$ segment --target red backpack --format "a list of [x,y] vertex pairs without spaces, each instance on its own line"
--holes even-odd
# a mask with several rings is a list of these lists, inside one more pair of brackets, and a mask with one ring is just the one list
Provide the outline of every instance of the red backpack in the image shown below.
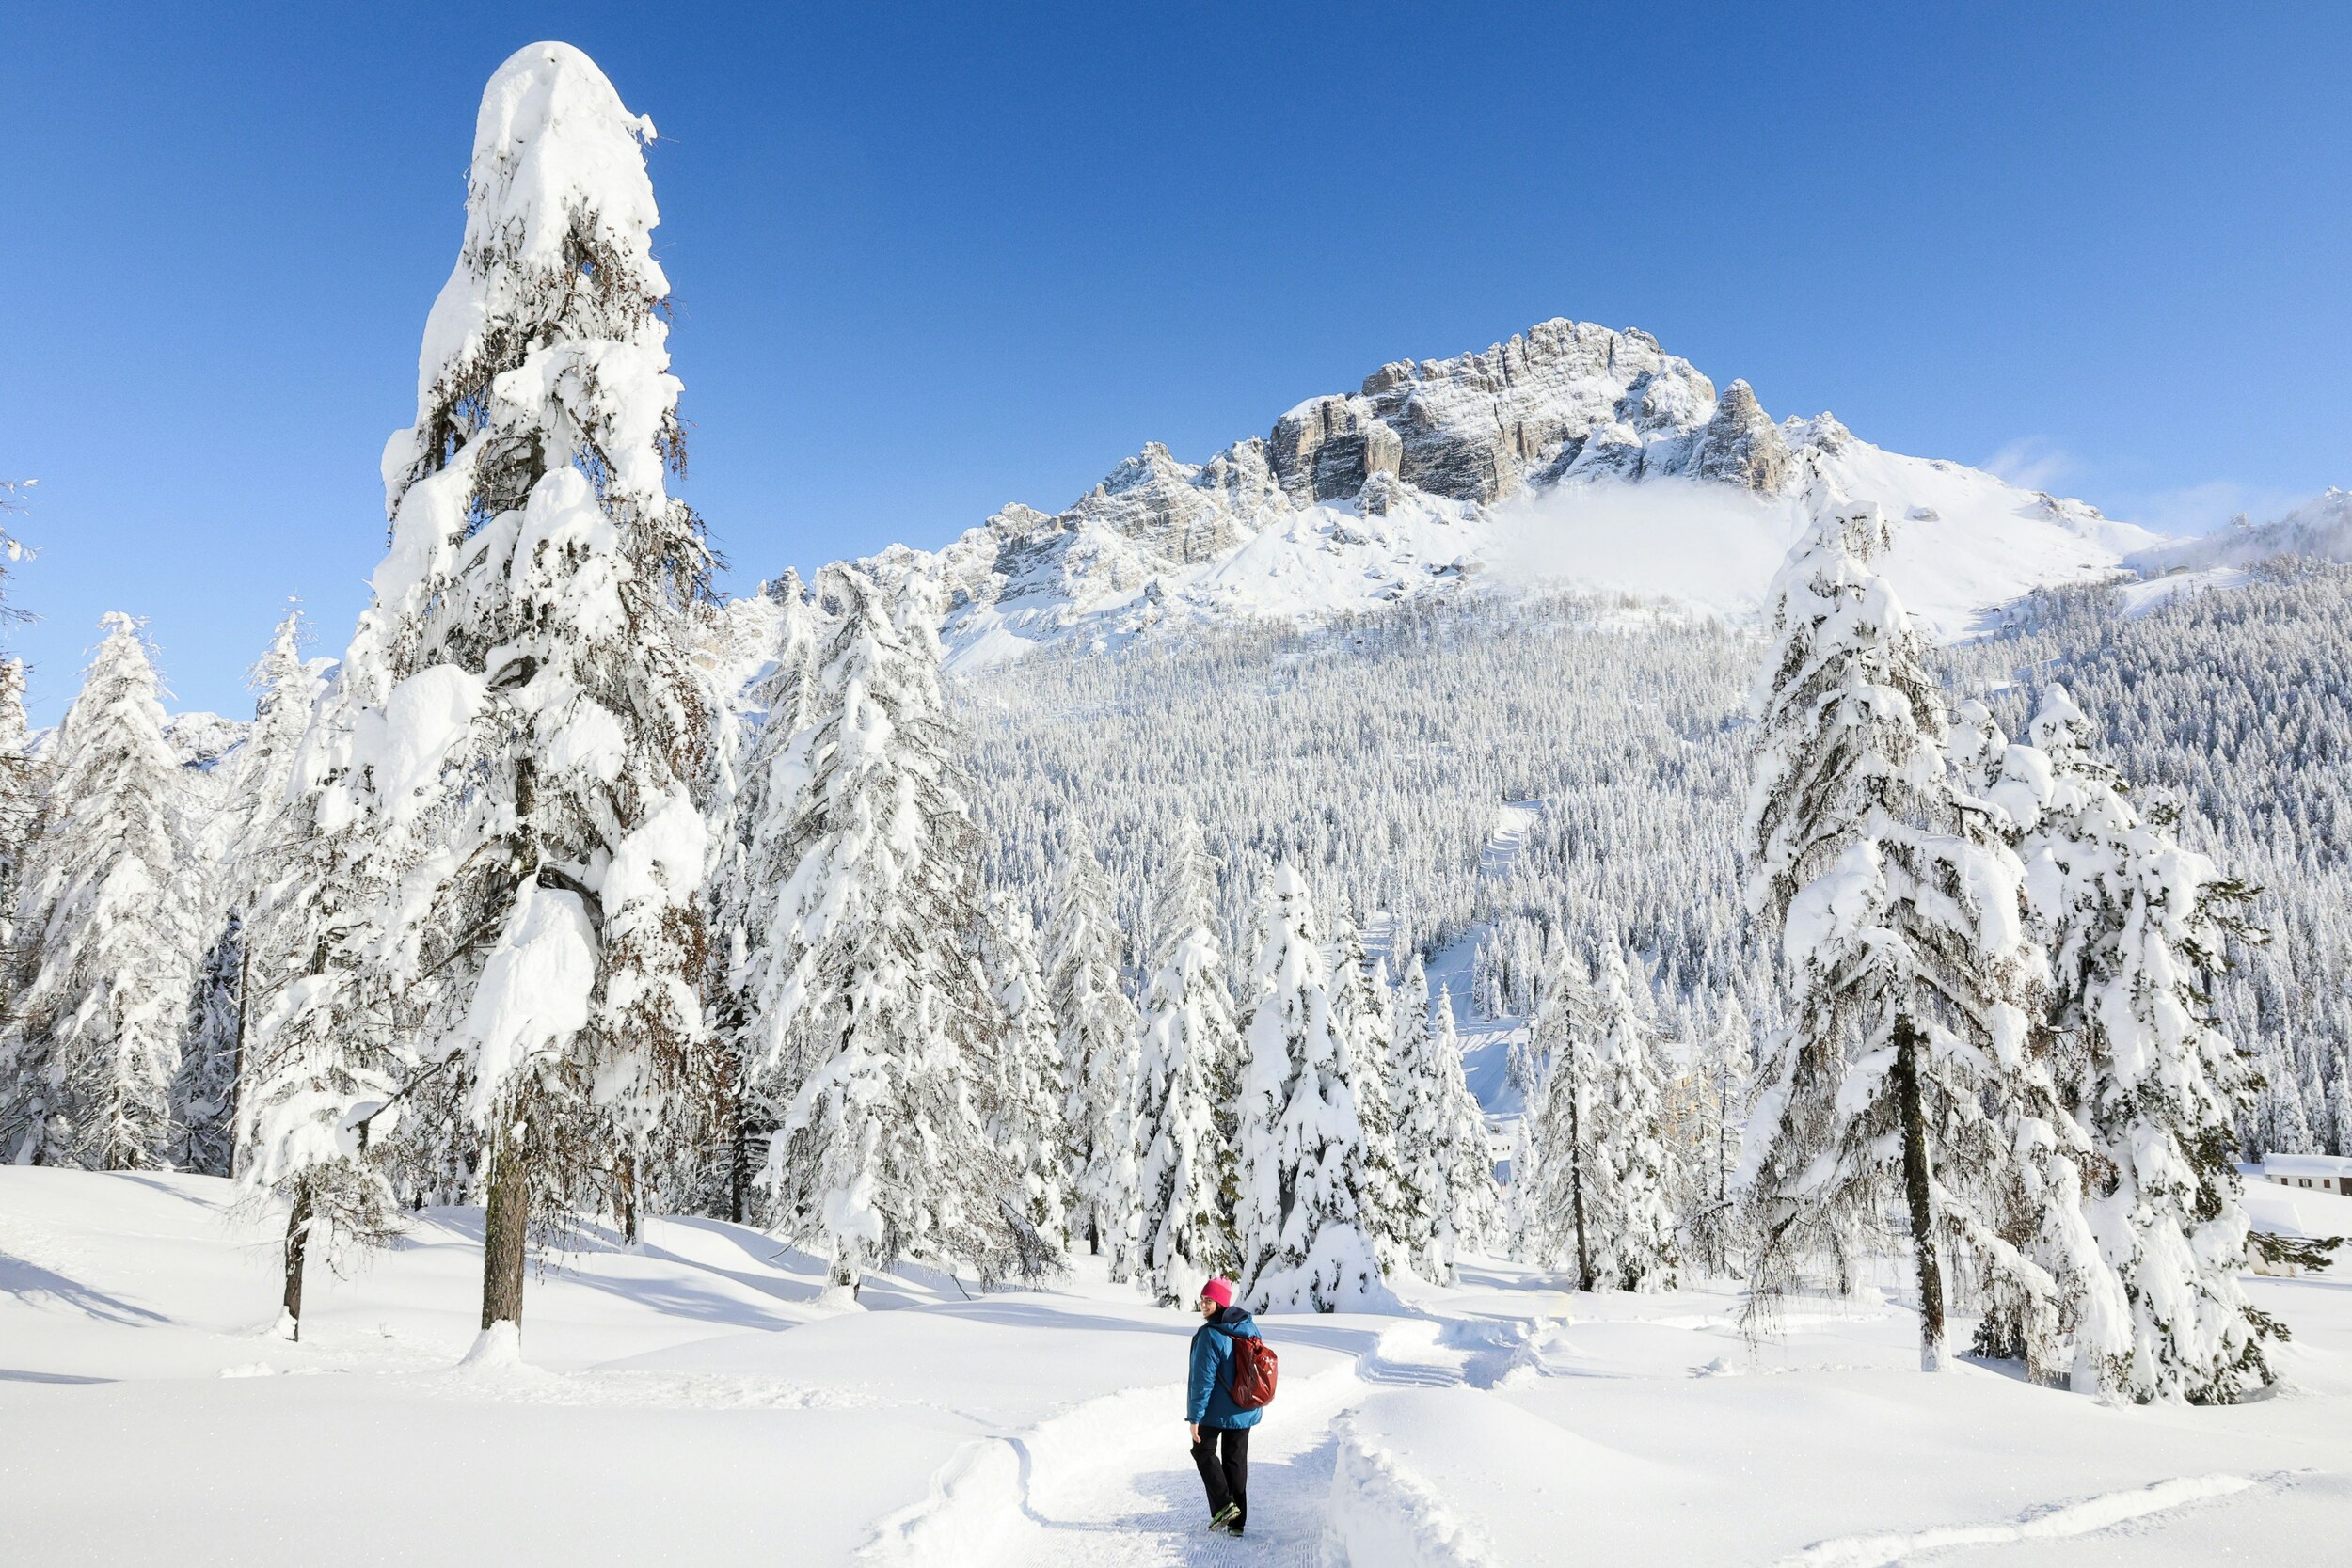
[[1268,1405],[1275,1396],[1279,1370],[1277,1353],[1261,1337],[1232,1336],[1232,1368],[1229,1392],[1232,1403],[1239,1409],[1254,1409]]

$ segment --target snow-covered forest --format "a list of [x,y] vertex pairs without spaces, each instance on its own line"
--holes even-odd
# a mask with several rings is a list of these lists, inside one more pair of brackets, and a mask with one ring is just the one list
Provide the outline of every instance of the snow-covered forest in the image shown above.
[[[1657,1390],[1750,1370],[1955,1373],[1919,1402],[1984,1443],[2064,1398],[2054,1431],[2144,1418],[2094,1486],[2081,1529],[2280,1481],[2305,1435],[2238,1424],[2244,1455],[2187,1417],[2301,1385],[2341,1401],[2347,1324],[2314,1305],[2336,1212],[2254,1189],[2265,1155],[2352,1153],[2351,566],[2282,552],[2184,578],[2120,569],[2126,532],[2085,507],[1865,447],[1827,417],[1780,425],[1638,335],[1553,324],[1491,352],[1518,397],[1545,353],[1576,415],[1457,495],[1442,420],[1398,436],[1404,385],[1453,397],[1481,357],[1399,367],[1200,468],[1159,463],[1073,508],[721,594],[707,521],[673,493],[688,447],[642,118],[579,50],[548,43],[516,53],[483,97],[456,261],[422,328],[413,418],[384,451],[389,546],[350,629],[288,611],[252,667],[252,718],[173,715],[136,605],[109,615],[61,722],[30,730],[22,663],[0,663],[0,1285],[120,1329],[141,1312],[57,1271],[138,1267],[88,1205],[181,1194],[245,1263],[190,1262],[183,1318],[233,1317],[264,1257],[268,1311],[230,1332],[263,1370],[420,1369],[354,1337],[382,1280],[401,1282],[379,1322],[523,1402],[864,1408],[911,1358],[1000,1354],[957,1333],[1047,1327],[1082,1356],[990,1434],[953,1453],[896,1432],[916,1473],[853,1490],[861,1551],[882,1561],[1081,1560],[1036,1535],[1039,1471],[1090,1477],[1084,1508],[1127,1506],[1097,1471],[1147,1430],[1120,1347],[1163,1337],[1217,1275],[1299,1355],[1295,1477],[1327,1563],[1537,1560],[1550,1505],[1479,1502],[1461,1467],[1590,1459],[1540,1385],[1604,1363]],[[1432,557],[1512,499],[1543,516],[1649,482],[1771,543],[1778,570],[1730,603]],[[1954,626],[1904,607],[1945,515],[1865,493],[1922,475],[2032,534],[2109,552]],[[1177,616],[1160,574],[1280,546],[1366,567],[1377,601],[1259,615],[1205,576]],[[789,1390],[694,1351],[675,1320],[834,1339],[855,1386],[794,1361]],[[1893,1562],[1946,1543],[1804,1521],[1756,1527],[1784,1562]],[[990,551],[1114,581],[1041,610]],[[1664,1506],[1696,1483],[1651,1454],[1608,1482]],[[1168,545],[1170,496],[1213,511],[1225,543]],[[958,661],[978,605],[1025,645]],[[8,562],[40,515],[10,486]],[[1088,551],[1124,526],[1142,568]],[[39,609],[38,574],[15,571],[8,606]],[[1705,1560],[1765,1560],[1717,1531]],[[609,1382],[530,1383],[557,1363]]]

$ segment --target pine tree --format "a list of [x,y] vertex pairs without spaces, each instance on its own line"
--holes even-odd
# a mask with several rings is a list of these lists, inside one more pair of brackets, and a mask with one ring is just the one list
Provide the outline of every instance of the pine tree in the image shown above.
[[[1523,1122],[1527,1129],[1525,1191],[1519,1197],[1522,1253],[1554,1266],[1573,1261],[1579,1291],[1596,1290],[1602,1284],[1608,1218],[1602,1204],[1611,1177],[1604,1147],[1608,1132],[1603,1120],[1603,1065],[1596,1044],[1600,1026],[1599,1003],[1583,968],[1555,931],[1543,963],[1542,990],[1530,1030],[1535,1088]],[[1523,1184],[1516,1161],[1513,1186]]]
[[1601,1286],[1630,1291],[1671,1289],[1677,1282],[1679,1259],[1670,1193],[1677,1180],[1669,1150],[1661,1135],[1661,1085],[1650,1026],[1642,1014],[1623,957],[1613,945],[1604,949],[1591,1055],[1595,1066],[1593,1112],[1599,1127],[1592,1156],[1586,1225],[1597,1232],[1591,1263]]
[[232,1170],[244,965],[242,921],[233,914],[199,962],[184,1021],[180,1059],[169,1096],[171,1112],[167,1161],[173,1168],[226,1178]]
[[214,933],[190,1006],[181,1071],[173,1090],[174,1163],[186,1169],[225,1176],[232,1174],[247,1021],[247,927],[289,837],[289,792],[297,754],[319,696],[320,683],[300,658],[301,616],[291,607],[275,628],[270,648],[247,676],[257,695],[254,721],[222,767],[220,820],[213,827],[221,859],[205,890],[204,927]]
[[1416,953],[1397,999],[1399,1087],[1403,1107],[1398,1119],[1399,1159],[1404,1180],[1422,1198],[1415,1242],[1415,1271],[1433,1281],[1453,1284],[1458,1257],[1490,1245],[1497,1221],[1493,1167],[1485,1117],[1465,1082],[1450,992],[1440,992],[1433,1028],[1425,968]]
[[774,1129],[767,1117],[780,1101],[778,1085],[759,1082],[754,1063],[781,1060],[781,1043],[759,1037],[753,1000],[777,979],[776,964],[787,960],[773,940],[789,934],[789,923],[779,923],[778,906],[795,869],[786,840],[805,786],[805,734],[815,720],[816,649],[820,619],[795,573],[788,571],[765,591],[776,610],[768,665],[743,695],[743,714],[726,706],[714,765],[722,775],[713,794],[708,879],[710,958],[706,986],[716,1065],[723,1080],[716,1087],[724,1149],[725,1213],[738,1224],[751,1212],[753,1183]]
[[2335,1141],[2333,1150],[2340,1157],[2352,1156],[2352,1049],[2339,1047],[2334,1058],[2334,1069],[2329,1087],[2329,1108]]
[[1380,1249],[1384,1275],[1411,1271],[1419,1256],[1415,1239],[1427,1223],[1421,1195],[1406,1184],[1400,1168],[1396,1133],[1398,1098],[1394,1079],[1395,999],[1383,967],[1364,948],[1359,927],[1343,918],[1333,938],[1333,1017],[1348,1046],[1366,1154],[1366,1215]]
[[1286,863],[1277,867],[1261,902],[1253,978],[1256,999],[1244,1029],[1245,1062],[1240,1117],[1241,1188],[1236,1239],[1244,1262],[1242,1295],[1261,1310],[1329,1310],[1390,1304],[1364,1201],[1368,1166],[1346,1040],[1336,1023],[1310,895],[1296,869]]
[[2272,1380],[2261,1342],[2276,1326],[2249,1302],[2237,1279],[2247,1263],[2248,1227],[2234,1159],[2233,1120],[2253,1096],[2249,1063],[2216,1027],[2204,988],[2230,940],[2258,940],[2241,911],[2251,892],[2177,842],[2172,811],[2137,811],[2116,773],[2093,755],[2094,729],[2062,686],[2046,689],[2031,724],[2032,755],[2013,758],[2002,800],[2025,829],[2036,912],[2050,932],[2055,987],[2052,1012],[2058,1039],[2068,1042],[2061,1079],[2066,1101],[2088,1130],[2100,1177],[2088,1196],[2089,1226],[2121,1291],[2091,1291],[2075,1325],[2077,1385],[2134,1399],[2227,1402]]
[[1486,1251],[1501,1225],[1500,1202],[1486,1115],[1470,1091],[1463,1072],[1463,1057],[1449,988],[1441,988],[1430,1046],[1443,1082],[1447,1205],[1440,1213],[1439,1246],[1449,1265],[1463,1253]]
[[708,850],[697,799],[711,726],[691,655],[712,565],[697,517],[666,491],[666,475],[684,462],[677,381],[668,373],[665,278],[651,251],[657,214],[640,144],[654,134],[579,50],[551,42],[518,50],[485,89],[470,169],[465,243],[424,332],[416,424],[389,444],[384,465],[393,547],[373,580],[392,688],[353,729],[374,809],[400,822],[410,843],[380,955],[432,1057],[453,1063],[463,1132],[479,1140],[487,1202],[482,1323],[487,1350],[518,1328],[531,1229],[558,1209],[600,1199],[633,1230],[643,1170],[660,1130],[699,1113],[676,1093],[704,1037],[698,995],[705,958],[701,883]]
[[[806,782],[772,808],[792,812],[775,845],[791,870],[764,943],[776,956],[751,999],[755,1083],[774,1083],[781,1096],[764,1175],[771,1228],[823,1256],[836,1301],[853,1298],[867,1272],[910,1257],[949,1268],[970,1263],[987,1278],[1042,1273],[1057,1257],[1027,1221],[1017,1167],[985,1134],[976,1069],[990,1059],[1004,1022],[962,941],[978,917],[978,842],[970,821],[955,734],[942,707],[933,584],[912,573],[896,596],[857,568],[834,567],[819,578],[818,595],[841,607],[816,687],[816,714],[781,769]],[[766,823],[753,825],[755,843],[772,834]]]
[[[24,702],[25,672],[21,658],[0,658],[0,985],[6,985],[5,974],[13,967],[6,958],[11,944],[23,873],[40,816],[40,784],[34,761],[28,753],[29,735]],[[0,532],[0,548],[8,543],[5,532]],[[0,1010],[8,999],[0,994]]]
[[1453,1271],[1445,1242],[1451,1207],[1446,1141],[1449,1134],[1442,1064],[1437,1057],[1425,967],[1418,952],[1412,956],[1394,999],[1395,1132],[1396,1162],[1401,1185],[1421,1196],[1404,1239],[1412,1271],[1429,1279],[1450,1284]]
[[1137,1205],[1137,1019],[1120,984],[1120,933],[1112,920],[1110,886],[1081,832],[1069,847],[1059,905],[1051,930],[1047,973],[1048,992],[1057,1023],[1068,1092],[1065,1115],[1073,1242],[1083,1237],[1090,1253],[1106,1256],[1112,1281],[1130,1279],[1137,1268],[1139,1230]]
[[1692,1173],[1692,1228],[1695,1243],[1709,1270],[1717,1273],[1740,1266],[1745,1247],[1732,1181],[1740,1164],[1753,1069],[1753,1037],[1747,1014],[1737,996],[1726,997],[1709,1031],[1698,1067],[1701,1114],[1697,1135],[1697,1169]]
[[2040,958],[2023,932],[2022,869],[1983,810],[1964,806],[1948,777],[1943,697],[1927,672],[1927,647],[1869,562],[1890,541],[1884,515],[1874,505],[1831,513],[1796,547],[1772,588],[1774,647],[1756,688],[1757,758],[1748,814],[1751,907],[1779,944],[1793,1013],[1758,1093],[1742,1170],[1752,1174],[1759,1252],[1751,1300],[1762,1307],[1796,1283],[1806,1257],[1836,1251],[1875,1220],[1887,1184],[1898,1182],[1910,1220],[1924,1370],[1945,1366],[1946,1269],[1971,1259],[2024,1333],[2038,1367],[2051,1352],[2062,1288],[2001,1233],[2026,1185],[2016,1107],[2048,1083],[2029,1057],[2028,1023]]
[[406,820],[373,809],[374,767],[356,743],[361,724],[381,707],[390,682],[382,641],[391,617],[381,603],[366,610],[288,765],[281,832],[258,837],[243,868],[252,889],[253,915],[242,930],[245,1040],[236,1109],[237,1176],[248,1192],[274,1194],[288,1210],[281,1253],[281,1331],[298,1340],[308,1259],[314,1237],[326,1239],[331,1262],[340,1251],[381,1245],[396,1234],[398,1204],[383,1147],[411,1109],[404,1097],[441,1086],[453,1059],[444,1056],[421,1071],[396,1013],[399,995],[374,947],[392,892],[392,840]]
[[1188,1306],[1201,1278],[1232,1273],[1237,1264],[1221,1201],[1233,1159],[1216,1130],[1214,1087],[1240,1049],[1225,982],[1225,957],[1213,926],[1216,866],[1196,826],[1188,823],[1169,864],[1169,878],[1157,924],[1162,938],[1142,1006],[1138,1105],[1139,1179],[1143,1263],[1161,1306]]
[[994,1085],[986,1126],[989,1139],[1013,1165],[1025,1198],[1026,1219],[1045,1243],[1057,1253],[1069,1245],[1068,1196],[1063,1156],[1063,1110],[1068,1095],[1058,1037],[1043,981],[1034,924],[1025,906],[1011,894],[996,890],[986,896],[977,935],[978,960],[1000,1016],[998,1041],[993,1053]]
[[105,1171],[158,1168],[167,1163],[171,1129],[171,1093],[196,968],[197,923],[179,824],[184,788],[177,758],[165,739],[157,677],[138,621],[116,612],[101,621],[105,635],[57,734],[41,825],[22,879],[17,933],[24,974],[0,1059],[0,1150],[20,1164],[73,1164]]

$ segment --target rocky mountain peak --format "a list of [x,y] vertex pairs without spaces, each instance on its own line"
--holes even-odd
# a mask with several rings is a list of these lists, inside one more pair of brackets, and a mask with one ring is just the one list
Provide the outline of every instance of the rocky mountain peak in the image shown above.
[[[2103,519],[2078,502],[2043,503],[1976,471],[1879,452],[1828,414],[1775,423],[1744,379],[1718,385],[1646,333],[1555,318],[1473,354],[1382,364],[1355,391],[1310,397],[1280,416],[1265,436],[1246,437],[1195,466],[1151,441],[1060,514],[1009,504],[938,554],[959,635],[1007,652],[1107,616],[1130,631],[1177,614],[1257,613],[1273,605],[1380,603],[1480,578],[1488,519],[1525,496],[1540,508],[1600,483],[1677,479],[1746,502],[1798,507],[1876,493],[1916,522],[1936,526],[1951,502],[1931,472],[1962,474],[1969,501],[2066,531],[2069,556],[2106,537]],[[1558,557],[1551,545],[1528,559]]]

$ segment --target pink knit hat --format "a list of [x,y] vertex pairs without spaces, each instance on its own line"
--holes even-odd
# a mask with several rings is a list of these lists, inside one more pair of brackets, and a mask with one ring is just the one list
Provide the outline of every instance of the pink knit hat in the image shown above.
[[1200,1293],[1201,1298],[1213,1301],[1221,1307],[1231,1307],[1233,1297],[1233,1285],[1224,1278],[1218,1277],[1208,1280],[1203,1286]]

